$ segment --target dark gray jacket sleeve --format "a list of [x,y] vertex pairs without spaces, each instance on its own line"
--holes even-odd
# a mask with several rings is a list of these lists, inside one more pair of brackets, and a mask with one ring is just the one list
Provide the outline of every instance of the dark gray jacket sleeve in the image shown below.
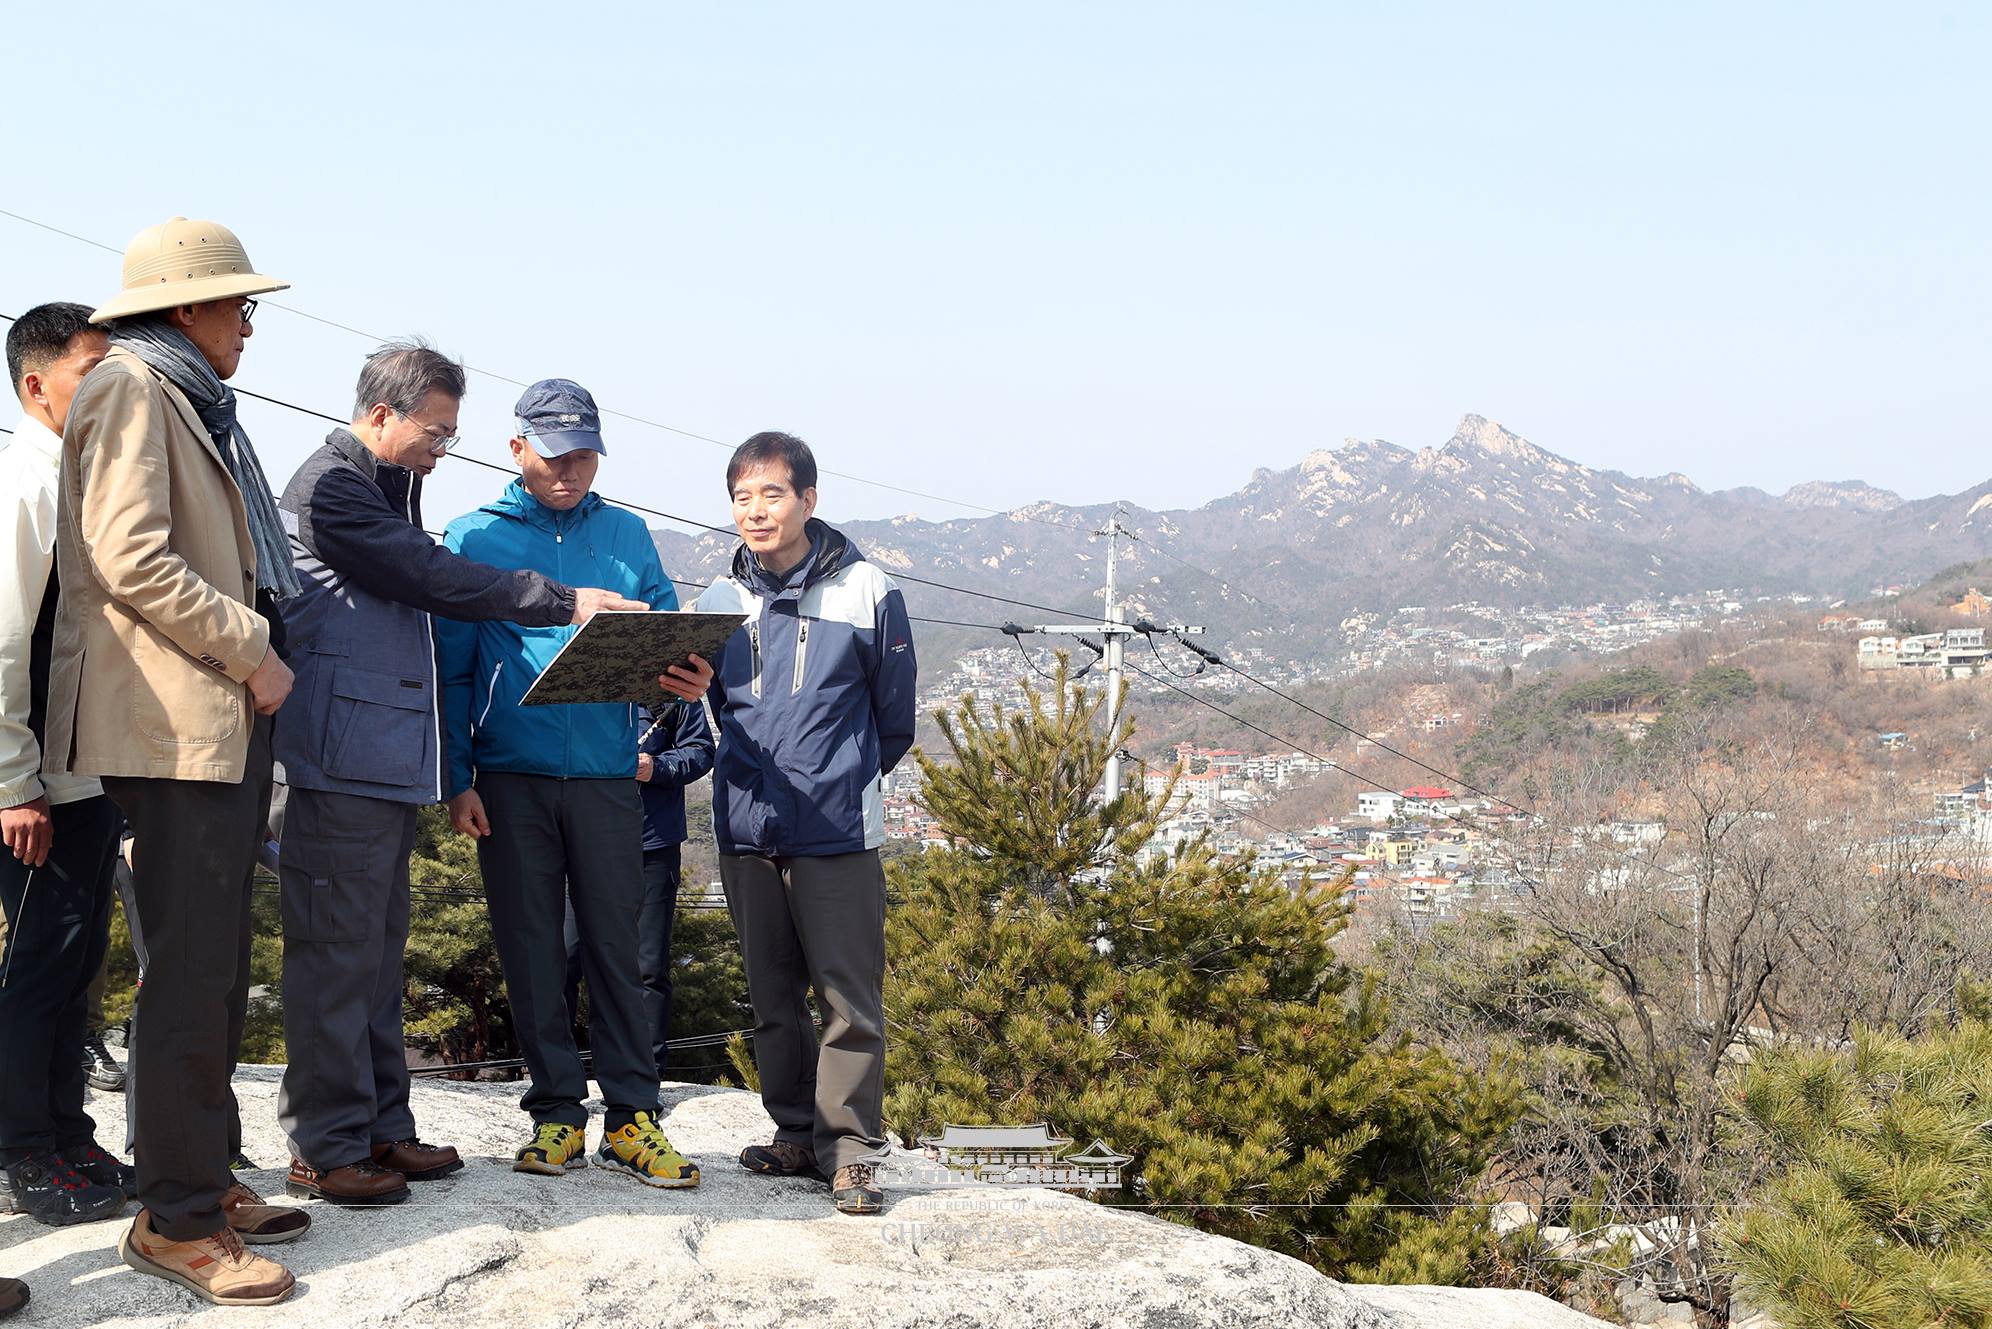
[[394,510],[374,487],[349,467],[335,466],[325,471],[313,484],[307,501],[299,505],[299,539],[320,561],[372,594],[443,617],[467,621],[507,620],[531,627],[565,625],[573,620],[575,590],[529,570],[503,570],[459,555],[445,548]]

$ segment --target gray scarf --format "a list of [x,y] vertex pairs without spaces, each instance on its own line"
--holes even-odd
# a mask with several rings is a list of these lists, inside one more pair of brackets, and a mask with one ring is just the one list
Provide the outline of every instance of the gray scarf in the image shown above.
[[110,341],[128,350],[164,376],[188,398],[227,464],[242,496],[257,561],[256,584],[280,601],[296,596],[300,590],[289,541],[281,523],[276,504],[253,447],[237,418],[236,394],[220,380],[205,357],[184,333],[156,319],[120,325]]

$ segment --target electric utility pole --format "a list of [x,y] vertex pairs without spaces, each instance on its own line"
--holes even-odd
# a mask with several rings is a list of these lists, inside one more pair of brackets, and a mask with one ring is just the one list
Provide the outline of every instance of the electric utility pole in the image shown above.
[[[1116,736],[1120,719],[1125,645],[1129,637],[1154,632],[1173,634],[1203,634],[1204,627],[1196,625],[1127,624],[1117,591],[1118,544],[1123,535],[1133,536],[1121,522],[1121,507],[1117,505],[1104,530],[1096,533],[1108,539],[1105,600],[1102,620],[1095,624],[1046,624],[1023,626],[1012,625],[1009,629],[1019,636],[1026,633],[1080,636],[1098,633],[1103,641],[1102,652],[1108,675],[1108,736]],[[1117,743],[1104,772],[1104,797],[1110,801],[1119,796],[1122,786],[1122,755]]]

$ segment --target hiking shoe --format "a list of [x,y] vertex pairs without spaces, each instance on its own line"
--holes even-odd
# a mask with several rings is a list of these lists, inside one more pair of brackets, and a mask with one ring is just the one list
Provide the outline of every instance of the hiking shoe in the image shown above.
[[882,1190],[876,1182],[876,1168],[874,1164],[856,1163],[838,1168],[832,1182],[832,1199],[838,1211],[845,1214],[866,1215],[879,1213],[882,1208]]
[[311,1225],[311,1216],[302,1208],[268,1204],[262,1196],[245,1184],[236,1181],[225,1193],[220,1205],[228,1225],[245,1244],[274,1244],[292,1240],[302,1235]]
[[53,1151],[34,1155],[0,1172],[0,1212],[25,1213],[47,1225],[62,1226],[111,1218],[123,1208],[127,1197],[120,1187],[98,1185],[85,1178]]
[[229,1167],[232,1172],[256,1171],[259,1167],[238,1148],[230,1159]]
[[699,1185],[700,1171],[673,1147],[650,1112],[634,1113],[632,1121],[616,1131],[607,1133],[593,1160],[596,1166],[635,1178],[650,1186],[664,1188],[690,1188]]
[[544,1175],[560,1175],[565,1171],[587,1167],[584,1130],[555,1121],[537,1124],[533,1140],[516,1152],[513,1170]]
[[410,1181],[427,1181],[440,1179],[461,1170],[464,1165],[457,1150],[451,1146],[433,1146],[412,1138],[407,1140],[372,1145],[372,1158],[378,1165],[400,1172]]
[[101,1031],[90,1035],[84,1040],[82,1058],[86,1081],[93,1087],[108,1092],[122,1091],[125,1084],[125,1071],[112,1056],[107,1047]]
[[752,1145],[744,1148],[739,1156],[739,1163],[747,1170],[762,1174],[784,1176],[818,1174],[815,1156],[812,1150],[786,1141],[776,1140],[766,1145]]
[[269,1305],[282,1301],[294,1288],[292,1273],[276,1262],[248,1252],[238,1234],[230,1226],[197,1240],[177,1242],[159,1235],[151,1230],[149,1211],[142,1210],[119,1242],[119,1254],[132,1269],[177,1283],[199,1297],[216,1305]]
[[374,1207],[398,1204],[408,1199],[410,1194],[405,1177],[397,1171],[381,1167],[369,1157],[353,1164],[325,1170],[316,1169],[293,1157],[286,1179],[286,1193],[293,1198],[316,1198],[335,1205],[362,1207]]
[[30,1300],[30,1295],[28,1285],[16,1279],[0,1277],[0,1318],[9,1317],[24,1308]]
[[95,1185],[119,1189],[127,1199],[137,1199],[136,1169],[123,1163],[96,1145],[94,1141],[81,1146],[60,1151],[61,1159],[86,1180]]

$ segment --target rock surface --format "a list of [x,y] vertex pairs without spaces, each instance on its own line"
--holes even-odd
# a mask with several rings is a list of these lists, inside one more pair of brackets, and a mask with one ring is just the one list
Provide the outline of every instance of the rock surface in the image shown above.
[[[656,1191],[595,1168],[552,1179],[512,1173],[506,1163],[525,1132],[514,1086],[416,1082],[415,1105],[425,1139],[457,1144],[469,1163],[456,1177],[417,1186],[413,1200],[394,1209],[355,1212],[313,1203],[314,1227],[301,1242],[266,1250],[289,1263],[300,1283],[291,1300],[271,1310],[214,1309],[169,1284],[128,1271],[115,1253],[124,1220],[53,1230],[23,1217],[0,1218],[0,1271],[30,1281],[34,1301],[17,1325],[119,1327],[220,1323],[238,1326],[478,1326],[482,1329],[582,1329],[593,1326],[1013,1327],[1189,1329],[1199,1326],[1366,1329],[1600,1329],[1603,1323],[1528,1294],[1454,1289],[1342,1286],[1292,1259],[1156,1219],[1033,1188],[892,1189],[882,1218],[837,1216],[821,1183],[747,1175],[732,1160],[743,1144],[767,1137],[771,1126],[752,1095],[697,1086],[666,1086],[667,1131],[705,1174],[695,1192]],[[280,1195],[285,1147],[275,1124],[276,1068],[247,1067],[238,1078],[249,1155],[267,1168],[245,1178],[267,1194]],[[122,1139],[122,1100],[92,1095],[101,1140]]]

